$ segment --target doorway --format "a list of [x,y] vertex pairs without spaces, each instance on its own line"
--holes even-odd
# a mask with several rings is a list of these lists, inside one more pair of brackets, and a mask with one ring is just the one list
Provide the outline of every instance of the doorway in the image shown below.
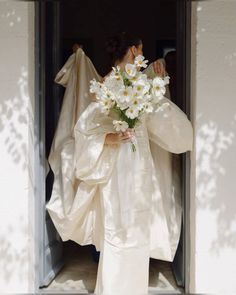
[[[38,94],[36,103],[38,138],[39,165],[38,170],[39,181],[38,188],[38,205],[36,209],[37,239],[39,246],[38,260],[39,270],[37,285],[41,291],[47,291],[47,288],[70,261],[71,254],[78,258],[78,264],[82,263],[81,259],[87,256],[87,264],[93,263],[92,268],[96,270],[96,265],[99,255],[92,245],[82,247],[72,241],[62,242],[48,214],[45,210],[45,204],[50,198],[53,182],[53,174],[44,160],[49,156],[50,148],[60,112],[64,93],[64,88],[54,83],[54,78],[65,62],[72,53],[72,47],[74,43],[82,44],[83,49],[92,61],[100,75],[104,75],[108,72],[109,62],[104,50],[104,43],[107,36],[118,30],[126,30],[136,33],[142,38],[144,45],[144,55],[150,62],[163,57],[169,50],[176,50],[176,80],[175,87],[172,91],[172,100],[189,115],[190,107],[190,57],[189,53],[190,27],[190,15],[191,9],[189,1],[162,0],[153,1],[149,0],[145,2],[149,12],[141,9],[130,1],[119,2],[118,6],[107,0],[91,3],[80,0],[71,0],[69,1],[40,1],[35,3],[36,11],[36,41],[38,45],[36,49],[36,87]],[[189,189],[188,185],[189,165],[189,153],[181,155],[181,165],[183,220],[180,240],[175,258],[172,264],[159,261],[164,268],[171,271],[175,287],[167,292],[188,291],[188,239],[189,235],[188,222],[188,203]],[[71,288],[67,290],[65,285],[64,291],[72,292]],[[165,291],[160,289],[160,294]],[[87,289],[91,289],[90,284]]]

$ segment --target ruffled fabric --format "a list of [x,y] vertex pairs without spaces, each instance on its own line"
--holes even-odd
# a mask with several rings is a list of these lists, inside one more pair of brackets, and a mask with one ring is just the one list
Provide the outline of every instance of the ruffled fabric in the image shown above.
[[193,150],[193,130],[191,122],[188,119],[186,114],[175,104],[168,98],[164,97],[160,103],[160,107],[157,105],[153,113],[150,113],[147,117],[147,126],[149,135],[149,139],[167,151],[177,154],[182,153]]

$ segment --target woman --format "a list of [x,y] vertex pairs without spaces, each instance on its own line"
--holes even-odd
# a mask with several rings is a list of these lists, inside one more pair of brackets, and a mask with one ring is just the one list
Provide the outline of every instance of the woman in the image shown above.
[[[143,44],[141,39],[137,37],[124,32],[125,33],[118,34],[112,38],[107,42],[107,50],[110,55],[111,62],[112,66],[119,66],[121,70],[124,70],[127,63],[133,63],[135,57],[139,55],[143,55]],[[134,129],[128,128],[126,132],[112,133],[108,133],[105,140],[105,144],[113,144],[124,143],[130,140],[133,135],[134,137]],[[162,63],[155,62],[153,65],[153,69],[157,75],[161,76],[165,76],[165,71]]]
[[[172,232],[169,227],[162,192],[163,185],[160,181],[162,172],[156,163],[159,159],[156,154],[152,152],[150,142],[170,152],[181,153],[192,149],[192,126],[186,115],[174,104],[166,98],[162,102],[169,102],[169,107],[165,111],[151,114],[144,118],[140,125],[123,133],[114,132],[112,122],[113,118],[105,116],[101,113],[98,103],[93,99],[80,115],[74,127],[73,132],[74,137],[70,137],[63,145],[59,153],[64,161],[62,165],[66,181],[63,187],[68,186],[68,192],[74,189],[75,194],[66,199],[63,194],[64,202],[59,197],[60,192],[55,189],[49,202],[47,208],[57,229],[63,240],[72,239],[82,245],[93,243],[100,252],[95,294],[109,295],[114,294],[131,294],[144,295],[148,293],[149,257],[172,261],[176,250],[179,235]],[[126,33],[118,34],[108,42],[107,47],[114,65],[118,65],[123,69],[127,63],[133,63],[135,56],[142,54],[142,43],[140,39]],[[136,139],[136,153],[132,152],[129,142],[134,134]],[[145,71],[148,75],[153,75],[153,67]],[[52,156],[51,162],[55,169],[55,174],[61,177],[55,167]]]

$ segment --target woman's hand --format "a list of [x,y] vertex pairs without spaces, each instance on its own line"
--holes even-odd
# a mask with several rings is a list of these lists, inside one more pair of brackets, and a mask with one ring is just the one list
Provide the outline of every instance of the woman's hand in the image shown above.
[[159,59],[157,60],[154,62],[153,61],[153,66],[154,72],[155,72],[157,76],[164,78],[167,75],[164,64]]
[[135,131],[134,128],[128,128],[125,132],[111,133],[109,133],[106,135],[105,144],[116,144],[125,143],[131,140],[131,139],[134,135]]

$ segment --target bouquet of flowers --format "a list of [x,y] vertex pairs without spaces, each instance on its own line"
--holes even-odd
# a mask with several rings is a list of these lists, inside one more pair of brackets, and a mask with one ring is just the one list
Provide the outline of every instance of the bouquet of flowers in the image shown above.
[[[115,111],[118,114],[119,120],[113,120],[114,129],[118,132],[120,131],[124,132],[128,128],[133,128],[140,122],[141,114],[153,112],[154,106],[160,102],[163,98],[166,91],[165,85],[169,83],[169,76],[164,77],[166,78],[156,77],[153,79],[149,79],[146,74],[141,72],[139,68],[146,68],[148,60],[145,60],[144,56],[140,55],[135,58],[134,64],[127,63],[124,70],[121,70],[119,66],[113,67],[111,72],[102,83],[97,81],[94,79],[90,81],[90,92],[95,94],[97,101],[100,105],[102,113],[109,115],[111,110]],[[133,140],[131,138],[132,150],[136,151],[136,148]]]

